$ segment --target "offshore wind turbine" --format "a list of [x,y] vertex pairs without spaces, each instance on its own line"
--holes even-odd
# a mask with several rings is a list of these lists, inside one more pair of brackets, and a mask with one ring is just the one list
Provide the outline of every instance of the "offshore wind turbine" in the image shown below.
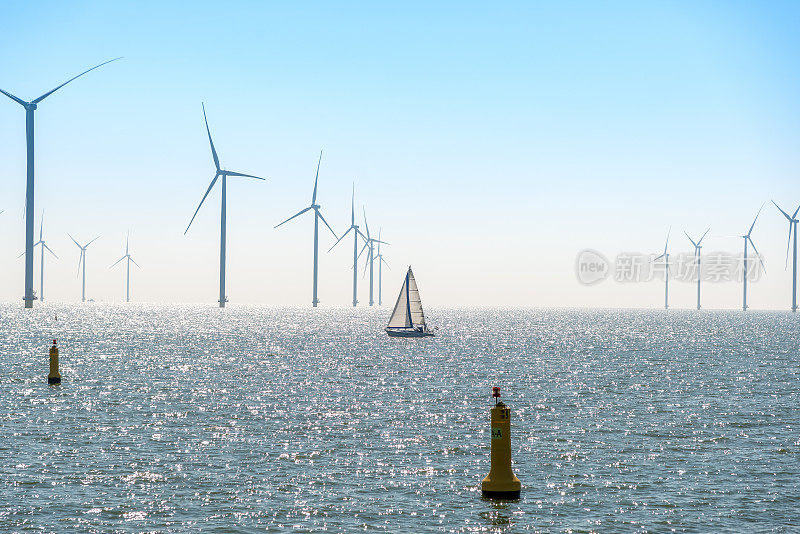
[[665,262],[665,303],[664,305],[665,309],[668,309],[668,292],[669,270],[669,254],[667,250],[671,228],[669,228],[665,244],[664,252],[653,260],[654,262],[663,257]]
[[379,227],[378,241],[377,252],[376,257],[378,261],[379,268],[378,279],[378,306],[382,305],[382,265],[385,264],[389,267],[380,250],[381,241],[380,240],[381,230]]
[[368,238],[359,230],[359,226],[355,224],[354,205],[354,183],[351,204],[351,225],[347,230],[328,251],[329,253],[350,231],[354,231],[353,263],[353,299],[352,301],[353,307],[356,307],[358,302],[357,297],[357,263],[359,255],[358,252],[358,237],[360,236],[365,240]]
[[787,245],[787,251],[786,264],[788,267],[788,255],[792,240],[792,235],[794,234],[793,260],[792,283],[792,312],[797,312],[797,306],[796,294],[797,284],[797,224],[798,222],[797,215],[800,210],[800,205],[791,216],[781,208],[773,201],[775,205],[787,219],[789,223],[789,231]]
[[206,192],[202,198],[184,233],[186,235],[200,208],[219,178],[222,177],[221,184],[221,220],[220,243],[220,268],[219,307],[224,307],[227,300],[225,292],[225,271],[226,249],[226,177],[231,176],[246,177],[261,180],[265,179],[257,176],[222,169],[213,142],[210,132],[204,107],[202,103],[205,123],[210,144],[213,159],[216,169],[215,174]]
[[375,260],[374,247],[375,243],[382,243],[387,244],[389,243],[382,242],[377,239],[371,237],[369,230],[366,214],[364,209],[364,215],[365,227],[367,234],[364,246],[359,256],[362,254],[365,249],[369,249],[368,263],[365,263],[365,275],[367,266],[369,267],[370,279],[369,306],[374,306],[373,288],[374,258]]
[[134,261],[129,252],[129,232],[126,238],[125,255],[123,256],[108,268],[110,269],[123,260],[127,259],[126,266],[126,302],[129,302],[130,298],[130,266],[131,262],[138,267],[142,268]]
[[34,112],[37,108],[39,103],[58,90],[83,75],[104,65],[122,58],[116,58],[104,62],[81,73],[35,99],[27,102],[1,89],[0,92],[24,107],[26,111],[26,135],[27,157],[26,201],[25,210],[26,226],[25,251],[24,308],[33,308],[33,269],[34,209]]
[[701,245],[702,241],[710,229],[709,227],[706,231],[696,243],[684,230],[685,234],[694,246],[694,253],[696,258],[697,272],[697,307],[698,311],[701,308],[700,299],[701,266],[701,258],[700,253]]
[[318,181],[322,152],[321,150],[319,158],[314,187],[312,195],[311,205],[303,209],[274,227],[276,228],[312,209],[314,210],[314,239],[313,262],[313,281],[312,306],[316,308],[319,302],[318,295],[318,225],[320,218],[336,239],[336,234],[321,214],[320,209],[320,205],[316,203]]
[[68,234],[74,243],[78,246],[81,251],[79,259],[78,268],[78,273],[80,273],[82,268],[83,275],[82,280],[82,302],[85,302],[85,292],[86,270],[86,250],[90,244],[97,240],[99,236],[90,241],[86,245],[82,246],[69,234]]
[[[43,274],[44,270],[44,255],[45,249],[51,253],[56,259],[58,259],[57,255],[47,246],[45,241],[43,238],[43,212],[40,224],[40,237],[39,241],[34,244],[34,249],[36,245],[37,246],[41,245],[40,281],[40,290],[38,298],[42,303],[44,300],[43,282],[44,276]],[[26,255],[24,251],[19,257]]]
[[763,208],[763,203],[761,207],[758,211],[756,216],[747,233],[747,234],[741,236],[744,241],[743,272],[743,311],[748,310],[747,299],[747,286],[748,266],[747,262],[748,256],[748,242],[751,244],[763,267],[763,262],[751,238],[751,234],[760,212]]

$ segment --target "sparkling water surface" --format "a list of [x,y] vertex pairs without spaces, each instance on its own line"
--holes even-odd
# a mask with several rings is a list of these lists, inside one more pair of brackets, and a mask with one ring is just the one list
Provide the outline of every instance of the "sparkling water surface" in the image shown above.
[[[570,531],[577,532],[686,531],[800,531],[800,318],[789,313],[602,310],[429,309],[426,314],[439,329],[434,339],[389,339],[382,331],[389,309],[373,309],[111,305],[44,305],[32,310],[0,305],[0,529],[5,531],[310,532],[324,531],[469,532]],[[520,501],[494,502],[481,498],[480,481],[488,473],[490,389],[499,384],[512,411],[512,454],[523,489]],[[62,385],[47,386],[48,346],[53,337],[60,342]]]

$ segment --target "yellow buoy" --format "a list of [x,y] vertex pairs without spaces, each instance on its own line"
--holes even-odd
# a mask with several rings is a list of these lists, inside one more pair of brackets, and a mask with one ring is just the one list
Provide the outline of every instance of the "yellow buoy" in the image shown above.
[[49,352],[50,362],[50,368],[48,378],[48,384],[57,384],[61,383],[61,376],[59,372],[59,355],[58,348],[56,345],[56,341],[55,338]]
[[500,395],[500,387],[493,387],[493,396],[497,402],[491,410],[491,465],[489,474],[482,480],[482,495],[485,497],[501,499],[519,499],[521,490],[521,481],[513,474],[511,466],[510,417],[510,410],[502,401],[498,402]]

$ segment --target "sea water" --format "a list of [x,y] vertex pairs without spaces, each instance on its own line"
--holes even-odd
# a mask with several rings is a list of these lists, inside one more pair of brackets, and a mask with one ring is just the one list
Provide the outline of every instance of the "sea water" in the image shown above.
[[[797,531],[800,527],[800,317],[787,312],[654,311],[531,309],[428,309],[429,321],[438,328],[436,338],[390,340],[383,331],[389,309],[307,308],[44,304],[31,311],[9,304],[0,308],[0,530],[107,531],[309,532],[327,531],[466,532]],[[524,485],[520,501],[496,502],[481,498],[480,482],[489,469],[491,387],[497,385],[512,411],[513,468]],[[48,348],[54,337],[60,348],[62,385],[47,386]]]

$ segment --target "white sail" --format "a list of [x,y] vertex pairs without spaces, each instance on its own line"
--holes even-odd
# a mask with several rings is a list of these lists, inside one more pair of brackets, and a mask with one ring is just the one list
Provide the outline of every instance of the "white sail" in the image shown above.
[[407,286],[408,274],[402,286],[402,287],[387,327],[396,328],[410,327],[408,308],[408,295]]
[[425,326],[425,319],[420,296],[416,282],[410,267],[409,268],[407,277],[408,283],[408,300],[410,312],[410,320],[413,326]]

